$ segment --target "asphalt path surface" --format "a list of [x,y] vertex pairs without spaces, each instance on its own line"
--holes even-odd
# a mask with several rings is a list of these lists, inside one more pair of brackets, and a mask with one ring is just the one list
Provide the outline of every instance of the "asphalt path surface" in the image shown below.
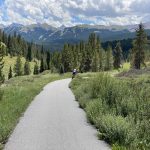
[[53,82],[44,87],[43,91],[39,95],[35,97],[35,99],[28,108],[23,116],[20,120],[14,131],[10,137],[4,149],[7,150],[110,150],[110,147],[103,141],[98,140],[97,136],[97,132],[94,127],[87,123],[86,115],[84,111],[80,109],[78,104],[75,100],[75,98],[68,86],[71,80],[72,79],[64,79],[66,80],[61,80]]

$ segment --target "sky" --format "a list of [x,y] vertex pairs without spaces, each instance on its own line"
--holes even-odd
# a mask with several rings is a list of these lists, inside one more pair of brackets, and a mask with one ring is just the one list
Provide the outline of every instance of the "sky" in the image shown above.
[[26,25],[30,24],[39,23],[46,23],[56,27],[63,25],[68,26],[73,26],[79,24],[83,24],[106,25],[124,25],[137,24],[141,22],[150,22],[150,0],[0,0],[0,24],[4,24],[7,25],[13,23],[17,23]]

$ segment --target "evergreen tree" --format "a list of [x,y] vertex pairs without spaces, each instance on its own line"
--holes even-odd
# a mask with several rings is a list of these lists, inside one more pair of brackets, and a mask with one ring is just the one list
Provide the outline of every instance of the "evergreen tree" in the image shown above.
[[53,52],[51,55],[50,66],[51,72],[58,72],[56,71],[60,69],[60,65],[63,64],[62,61],[62,56],[61,52],[57,51]]
[[41,74],[44,70],[45,71],[44,59],[42,58],[41,59],[41,63],[40,68],[40,72]]
[[61,63],[59,73],[62,74],[64,73],[64,67]]
[[46,53],[47,56],[46,57],[47,68],[49,71],[50,67],[50,52],[48,50]]
[[113,67],[113,58],[112,49],[110,45],[109,45],[106,52],[105,66],[105,70],[108,71],[106,70],[111,70]]
[[47,58],[45,57],[47,57],[46,54],[44,58],[43,56],[44,66],[44,70],[48,70]]
[[99,53],[97,52],[95,52],[92,60],[92,71],[94,72],[98,72],[99,70]]
[[5,78],[5,76],[4,76],[2,71],[4,66],[3,56],[4,56],[6,45],[4,43],[0,42],[0,85],[4,82]]
[[140,27],[136,30],[136,38],[133,45],[132,54],[132,64],[131,64],[133,68],[138,69],[142,68],[141,67],[141,63],[142,64],[146,66],[144,62],[145,60],[145,45],[147,42],[147,38],[144,28],[143,24],[142,23],[138,26]]
[[32,44],[29,44],[28,47],[28,51],[26,59],[31,62],[33,58],[32,57]]
[[34,75],[40,74],[39,73],[39,68],[37,63],[36,61],[34,68]]
[[8,37],[7,48],[8,48],[8,52],[11,56],[12,43],[12,40],[10,34]]
[[121,66],[122,54],[122,50],[120,42],[118,42],[114,50],[114,60],[113,65],[115,69],[119,69]]
[[43,57],[44,53],[44,46],[42,44],[41,50],[41,54]]
[[100,71],[104,71],[105,67],[106,55],[105,51],[101,48],[99,53],[100,57],[99,55],[100,59],[100,63],[99,67]]
[[2,41],[6,46],[7,40],[7,36],[3,30],[2,37]]
[[78,60],[80,73],[81,71],[82,73],[85,72],[85,68],[86,56],[86,46],[84,42],[82,41],[80,44],[80,48]]
[[22,63],[20,55],[18,55],[15,66],[14,65],[14,70],[15,76],[21,76],[22,74]]
[[27,61],[26,60],[24,67],[24,75],[30,75],[31,73],[30,67],[30,63]]
[[99,70],[103,71],[104,69],[104,64],[105,56],[103,48],[101,47],[101,43],[99,37],[97,37],[96,46],[96,52],[98,56],[97,55],[98,64],[99,68],[98,66],[98,71],[101,71]]
[[72,71],[73,67],[73,58],[74,58],[71,47],[69,44],[65,44],[64,47],[63,51],[62,52],[62,63],[64,67],[64,71],[67,72],[68,72]]
[[85,48],[86,50],[85,54],[85,58],[83,59],[84,61],[83,67],[83,71],[86,72],[91,71],[92,57],[92,53],[91,55],[92,48],[90,44],[86,44]]
[[11,79],[13,76],[12,69],[10,65],[10,67],[8,77],[8,79]]

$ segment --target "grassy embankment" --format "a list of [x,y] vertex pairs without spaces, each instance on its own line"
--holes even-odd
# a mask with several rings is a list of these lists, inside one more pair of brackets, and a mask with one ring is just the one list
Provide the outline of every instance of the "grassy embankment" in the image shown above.
[[42,89],[46,84],[55,80],[61,79],[69,77],[69,74],[68,74],[61,76],[57,74],[44,73],[46,74],[34,76],[33,75],[29,76],[25,76],[13,78],[5,83],[2,87],[2,89],[4,92],[3,98],[0,102],[0,149],[2,149],[3,143],[4,145],[6,141],[16,125],[19,119],[25,111],[28,106],[34,98]]
[[[5,77],[7,81],[10,65],[12,67],[12,71],[16,62],[17,57],[15,57],[5,56],[4,59],[5,64],[3,70],[3,72],[5,76]],[[30,62],[31,71],[32,75],[33,73],[35,62]],[[22,62],[22,67],[24,67],[25,62],[25,58],[23,57],[21,58]]]
[[[144,71],[146,72],[135,76],[132,70],[127,76],[128,77],[123,77],[124,74],[120,75],[122,77],[113,77],[106,73],[89,74],[85,74],[80,75],[72,82],[71,87],[81,107],[86,111],[88,119],[91,123],[95,125],[98,130],[98,135],[100,139],[103,139],[112,145],[112,150],[149,150],[150,148],[150,104],[150,71]],[[90,78],[82,78],[87,75]]]

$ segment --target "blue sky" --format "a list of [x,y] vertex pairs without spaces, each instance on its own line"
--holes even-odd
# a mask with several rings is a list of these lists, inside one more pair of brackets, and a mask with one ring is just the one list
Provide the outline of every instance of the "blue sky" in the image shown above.
[[79,24],[89,24],[112,25],[122,25],[137,24],[142,21],[143,22],[150,22],[150,10],[149,8],[150,4],[150,0],[4,0],[0,0],[0,24],[9,24],[14,23],[27,24],[31,24],[39,22],[42,23],[47,23],[54,26],[59,26],[63,25],[67,26],[71,26]]
[[1,6],[4,2],[4,0],[0,0],[0,4]]

